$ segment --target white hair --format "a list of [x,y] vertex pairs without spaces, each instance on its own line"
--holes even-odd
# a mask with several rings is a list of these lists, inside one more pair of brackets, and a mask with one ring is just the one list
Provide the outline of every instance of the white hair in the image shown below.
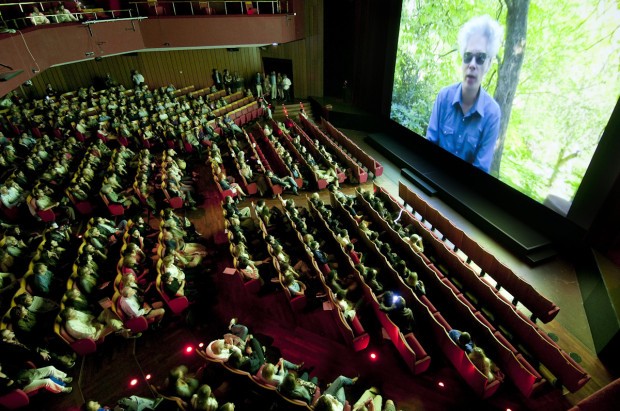
[[497,56],[503,37],[504,31],[497,21],[488,15],[474,17],[464,24],[458,35],[458,42],[461,55],[463,55],[468,42],[471,37],[475,35],[481,35],[487,39],[487,55],[489,56],[489,60],[493,60]]

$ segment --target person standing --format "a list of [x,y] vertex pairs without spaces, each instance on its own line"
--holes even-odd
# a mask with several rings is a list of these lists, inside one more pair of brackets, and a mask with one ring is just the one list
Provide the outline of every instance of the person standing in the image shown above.
[[480,86],[498,52],[503,36],[503,30],[499,23],[487,15],[472,18],[461,29],[458,36],[460,53],[462,58],[462,81],[444,88],[439,92],[433,107],[426,135],[428,140],[473,165],[488,173],[492,163],[499,132],[501,113],[499,104]]
[[292,81],[288,78],[286,74],[283,74],[282,85],[283,90],[284,94],[284,101],[286,102],[290,102],[291,100],[291,96],[290,89],[292,85]]
[[132,78],[135,88],[139,88],[144,84],[145,80],[143,76],[139,71],[135,70],[133,72]]
[[256,97],[259,98],[263,97],[262,79],[262,75],[258,72],[257,72],[254,78],[255,88],[256,86],[256,93],[257,91]]
[[221,90],[223,87],[222,75],[221,74],[218,70],[214,68],[212,71],[212,77],[214,85],[218,90]]
[[274,102],[277,98],[277,79],[276,72],[272,71],[269,78],[270,78],[270,88],[271,98]]

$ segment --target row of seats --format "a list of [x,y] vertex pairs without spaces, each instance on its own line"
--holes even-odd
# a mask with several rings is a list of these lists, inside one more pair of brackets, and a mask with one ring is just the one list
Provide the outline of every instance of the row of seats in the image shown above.
[[[252,391],[257,389],[261,395],[267,395],[272,400],[272,404],[279,404],[276,406],[289,410],[305,410],[309,411],[313,409],[311,406],[300,400],[296,400],[284,397],[276,387],[266,382],[260,377],[263,367],[259,370],[257,374],[253,375],[245,371],[239,370],[232,367],[222,360],[216,360],[208,356],[202,350],[196,350],[196,353],[205,360],[207,366],[212,367],[221,367],[229,377],[232,384],[242,391]],[[314,392],[313,402],[317,400],[321,394],[320,387]],[[344,411],[352,411],[350,406],[347,402]]]
[[[54,333],[74,351],[77,355],[82,356],[88,355],[97,351],[97,347],[105,341],[105,335],[96,341],[90,338],[84,338],[76,339],[69,334],[64,327],[64,322],[60,315],[57,315],[54,324]],[[77,264],[74,264],[71,276],[67,281],[66,289],[78,288],[77,282],[78,276],[78,268]],[[65,293],[60,303],[60,313],[65,309],[65,304],[68,296]],[[129,220],[123,238],[126,238],[128,231],[132,224]],[[82,250],[87,243],[87,240],[85,236],[79,249]],[[102,304],[102,308],[107,305],[105,303],[98,303]],[[90,228],[90,224],[86,230],[87,232]],[[106,250],[102,250],[102,252],[106,252]]]
[[[370,216],[373,224],[379,224],[381,229],[387,233],[395,250],[402,252],[403,259],[418,273],[420,279],[424,281],[429,297],[423,296],[419,299],[428,307],[431,314],[435,315],[447,333],[452,328],[469,329],[480,344],[484,346],[488,354],[497,361],[506,374],[527,398],[542,387],[544,381],[541,376],[506,339],[503,335],[492,326],[485,318],[453,284],[439,272],[437,272],[432,264],[428,265],[423,260],[390,226],[371,206],[358,192],[358,200],[363,206],[366,212],[365,216]],[[449,322],[439,312],[431,300],[442,306],[453,315],[454,319],[461,325],[457,327],[451,327]]]
[[[416,232],[421,235],[427,245],[423,258],[426,264],[436,274],[430,279],[437,278],[452,289],[453,294],[475,314],[479,321],[471,321],[474,326],[485,326],[481,330],[485,333],[487,328],[495,338],[488,336],[491,343],[498,344],[499,353],[506,353],[501,347],[506,347],[517,355],[520,364],[529,370],[535,379],[517,379],[516,383],[526,396],[537,390],[539,375],[529,361],[541,361],[570,391],[575,392],[588,382],[590,378],[584,369],[565,352],[542,330],[537,327],[535,323],[513,305],[500,293],[487,283],[449,249],[442,241],[432,234],[428,228],[405,209],[401,217],[403,225],[413,224],[416,228]],[[382,194],[384,200],[390,200],[393,206],[399,206],[396,200],[381,188],[377,188],[377,192]],[[507,341],[511,339],[518,339],[522,347],[519,352]],[[516,366],[506,369],[507,373],[512,370],[516,373],[522,371]],[[508,365],[512,367],[511,356],[505,355]],[[496,322],[498,330],[494,328],[491,322]],[[433,255],[433,260],[429,259],[431,251]],[[498,334],[505,334],[498,338]]]
[[[286,146],[291,153],[293,153],[300,163],[304,165],[308,170],[311,170],[310,166],[305,158],[294,145],[291,140],[287,138],[283,138]],[[298,124],[294,123],[293,128],[300,136],[300,144],[312,153],[312,150],[310,150],[309,139],[307,135],[303,130]],[[313,177],[312,178],[311,185],[319,190],[326,188],[328,184],[326,180],[318,177],[314,171],[310,173]]]
[[[449,337],[448,333],[452,328],[439,311],[435,309],[426,296],[419,297],[402,279],[383,256],[382,260],[384,263],[381,272],[391,280],[398,287],[397,292],[406,299],[408,306],[414,310],[418,322],[425,325],[432,333],[434,340],[439,346],[444,355],[448,358],[455,368],[476,394],[483,398],[491,397],[498,389],[501,383],[499,379],[491,381],[475,367],[463,349],[459,346]],[[363,239],[369,249],[374,249],[375,253],[380,253],[374,244],[359,228],[356,233]],[[377,225],[381,219],[378,215],[371,220]],[[342,214],[349,212],[341,208]],[[350,215],[351,224],[355,222]],[[372,216],[372,212],[365,215]],[[378,230],[386,227],[377,227]]]
[[[288,121],[294,130],[300,134],[300,143],[315,160],[319,164],[323,164],[321,168],[328,169],[335,166],[338,177],[339,184],[340,183],[344,182],[347,177],[346,170],[342,170],[339,166],[331,161],[323,154],[319,148],[327,149],[329,146],[324,144],[318,140],[318,144],[310,139],[310,138],[303,128],[298,125],[293,121],[289,119]],[[299,117],[303,119],[303,116]],[[346,162],[344,164],[349,165]],[[353,174],[354,170],[352,170]]]
[[321,120],[321,125],[329,134],[334,141],[348,151],[365,166],[369,170],[373,172],[375,176],[380,176],[383,172],[383,166],[339,130],[323,118]]
[[[399,328],[387,314],[380,309],[380,305],[376,295],[364,280],[360,273],[356,269],[355,271],[359,281],[363,286],[366,298],[370,303],[376,316],[382,325],[390,339],[401,356],[408,368],[415,374],[419,374],[425,372],[429,367],[431,362],[431,358],[413,333],[408,333],[404,336]],[[331,202],[335,215],[344,217],[340,221],[351,228],[349,231],[352,236],[360,239],[356,244],[361,247],[360,242],[364,243],[363,248],[372,256],[372,260],[379,264],[376,268],[380,272],[383,277],[388,277],[391,268],[385,259],[376,248],[372,241],[367,238],[363,232],[358,231],[354,231],[357,223],[347,210],[343,208],[341,203],[330,193]],[[325,220],[324,225],[325,229],[332,231]],[[344,252],[340,246],[336,252]]]
[[[257,144],[257,148],[262,152],[269,164],[271,169],[277,176],[282,178],[287,177],[294,177],[289,167],[284,162],[281,156],[276,152],[275,148],[269,139],[265,134],[263,128],[257,123],[252,130],[252,134],[255,138]],[[302,186],[301,179],[297,179],[296,182],[298,187]],[[272,133],[275,133],[280,129],[274,128]]]
[[[269,171],[273,171],[270,163],[265,156],[260,146],[258,145],[256,140],[252,133],[244,133],[247,137],[254,153],[260,161],[262,167],[264,172]],[[275,197],[283,192],[283,187],[278,184],[273,184],[269,178],[266,178],[266,181]]]
[[351,170],[353,178],[357,180],[361,184],[366,182],[368,178],[367,172],[358,164],[357,160],[346,153],[331,139],[326,136],[319,128],[305,117],[300,114],[299,118],[304,130],[308,131],[312,136],[325,146],[333,153],[335,153],[336,157],[346,165]]
[[559,307],[540,293],[533,287],[507,267],[497,260],[495,256],[483,248],[459,229],[454,226],[450,221],[411,190],[400,181],[399,188],[399,196],[404,200],[405,204],[411,207],[415,214],[419,215],[422,223],[427,221],[431,226],[430,232],[442,241],[448,240],[453,246],[453,250],[456,254],[460,250],[466,257],[461,257],[466,264],[475,265],[481,270],[480,275],[487,274],[497,282],[498,289],[505,288],[515,299],[512,304],[516,305],[518,301],[531,311],[534,317],[546,323],[552,320],[559,313]]

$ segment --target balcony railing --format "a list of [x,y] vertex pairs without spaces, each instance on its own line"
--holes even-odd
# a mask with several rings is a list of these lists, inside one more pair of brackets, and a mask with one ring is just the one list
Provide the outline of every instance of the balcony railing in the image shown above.
[[147,15],[152,16],[165,16],[169,15],[173,16],[192,15],[217,15],[246,14],[250,15],[257,14],[277,14],[290,12],[288,1],[277,1],[273,0],[255,1],[227,1],[223,0],[203,1],[196,1],[170,0],[168,1],[143,1],[129,2],[129,4],[134,6],[137,13],[141,16]]

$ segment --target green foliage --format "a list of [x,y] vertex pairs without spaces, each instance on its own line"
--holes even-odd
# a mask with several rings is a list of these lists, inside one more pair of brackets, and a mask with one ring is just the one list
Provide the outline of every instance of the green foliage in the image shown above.
[[[620,83],[618,64],[620,60],[620,13],[614,0],[569,0],[561,2],[542,0],[532,0],[529,11],[525,56],[507,131],[499,178],[529,196],[542,202],[550,192],[569,200],[573,198],[618,98]],[[487,14],[497,18],[505,26],[506,6],[496,0],[461,1],[455,0],[434,1],[420,0],[404,0],[395,73],[391,118],[424,137],[435,98],[441,88],[460,81],[460,58],[457,49],[457,35],[461,26],[473,16]],[[482,84],[492,96],[497,80],[497,65],[493,65]]]

